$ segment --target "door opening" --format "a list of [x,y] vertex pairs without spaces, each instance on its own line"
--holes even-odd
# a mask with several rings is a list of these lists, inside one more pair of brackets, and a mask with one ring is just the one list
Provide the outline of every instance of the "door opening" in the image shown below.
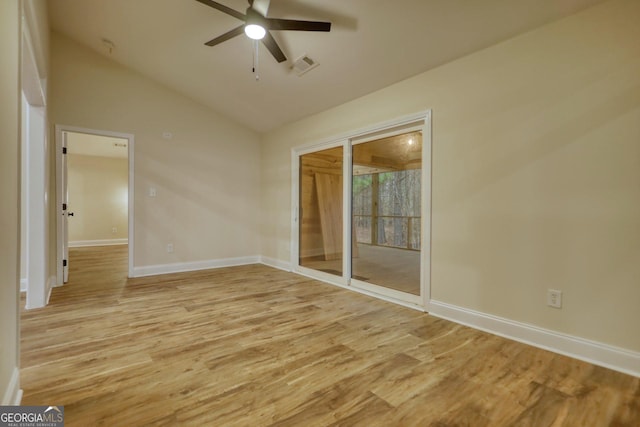
[[128,275],[132,276],[133,262],[133,135],[57,126],[57,142],[58,232],[58,284],[66,283],[69,279],[69,268],[72,261],[69,256],[69,247],[128,245]]
[[295,271],[332,283],[413,307],[426,310],[429,297],[430,261],[430,182],[431,152],[430,111],[413,117],[369,129],[336,141],[293,150],[293,190],[292,261]]
[[352,253],[352,279],[369,284],[376,285],[419,296],[421,289],[420,279],[422,168],[422,130],[415,130],[405,133],[352,145],[352,222],[354,230],[354,249]]
[[299,159],[300,175],[300,224],[299,247],[299,265],[337,276],[343,275],[343,151],[343,147],[339,146],[302,155]]

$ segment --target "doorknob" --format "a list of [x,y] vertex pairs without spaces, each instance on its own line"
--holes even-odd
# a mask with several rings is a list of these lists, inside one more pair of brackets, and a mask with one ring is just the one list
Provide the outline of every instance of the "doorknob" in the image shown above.
[[67,215],[70,216],[74,216],[74,212],[68,212]]

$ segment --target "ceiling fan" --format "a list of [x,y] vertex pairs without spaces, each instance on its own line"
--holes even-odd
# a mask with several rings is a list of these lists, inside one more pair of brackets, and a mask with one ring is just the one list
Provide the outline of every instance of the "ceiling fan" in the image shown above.
[[245,23],[204,44],[208,46],[214,46],[243,33],[255,40],[261,40],[266,47],[279,64],[287,59],[270,32],[283,30],[292,31],[308,31],[329,32],[331,28],[331,22],[307,21],[286,19],[270,18],[266,17],[270,2],[270,0],[248,0],[249,6],[244,14],[212,0],[195,0],[201,3],[225,13],[238,19]]

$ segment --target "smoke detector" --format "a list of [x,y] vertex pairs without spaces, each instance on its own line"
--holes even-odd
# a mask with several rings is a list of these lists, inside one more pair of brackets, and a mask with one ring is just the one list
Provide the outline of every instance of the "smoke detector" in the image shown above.
[[301,76],[312,69],[317,67],[320,64],[305,54],[297,59],[293,62],[293,68],[298,76]]

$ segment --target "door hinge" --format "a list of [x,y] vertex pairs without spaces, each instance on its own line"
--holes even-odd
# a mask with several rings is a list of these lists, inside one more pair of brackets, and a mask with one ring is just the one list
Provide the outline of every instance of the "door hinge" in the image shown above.
[[67,154],[67,147],[62,147],[62,154]]
[[65,211],[67,210],[67,205],[68,204],[64,203],[62,205],[62,210]]
[[65,258],[63,261],[63,267],[66,267],[67,265],[67,261]]

